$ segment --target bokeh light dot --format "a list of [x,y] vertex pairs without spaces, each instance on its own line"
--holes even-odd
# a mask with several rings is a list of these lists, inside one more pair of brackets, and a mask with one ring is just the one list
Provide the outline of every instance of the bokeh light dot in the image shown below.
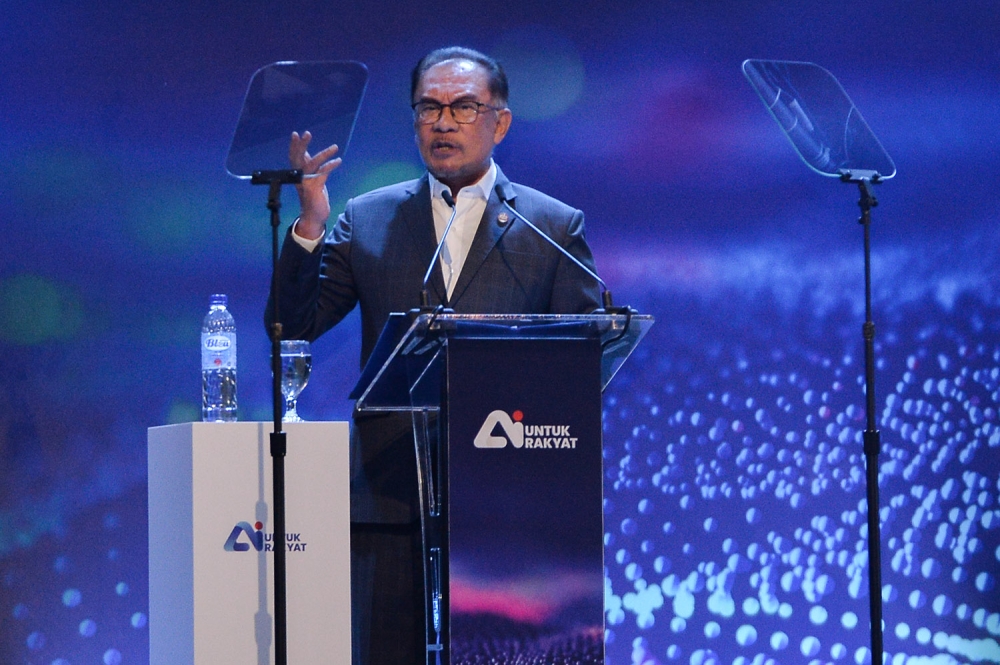
[[79,634],[84,637],[91,637],[97,633],[97,626],[96,622],[90,619],[86,619],[80,622],[78,629]]
[[30,650],[35,651],[41,650],[45,646],[46,640],[44,633],[40,631],[31,632],[26,639],[26,645]]
[[718,655],[711,650],[707,649],[698,649],[691,654],[690,665],[721,665]]
[[73,339],[83,320],[83,310],[78,298],[73,295],[73,289],[46,277],[28,274],[20,274],[0,280],[0,339],[17,344],[35,345],[58,340]]
[[745,647],[753,644],[756,642],[758,634],[756,629],[753,625],[745,624],[739,627],[736,632],[736,639],[738,644]]
[[828,618],[828,611],[822,606],[817,605],[810,608],[809,615],[810,622],[814,625],[819,626],[825,624]]
[[62,602],[65,607],[76,607],[82,603],[82,593],[77,589],[71,588],[65,590],[62,595]]
[[932,604],[932,608],[935,614],[940,617],[950,614],[953,607],[953,603],[946,595],[940,594],[934,600]]
[[583,93],[585,80],[584,65],[576,47],[570,39],[555,30],[538,26],[529,26],[521,28],[515,28],[503,34],[493,53],[503,64],[512,82],[511,93],[511,105],[518,117],[534,121],[554,118],[567,111]]

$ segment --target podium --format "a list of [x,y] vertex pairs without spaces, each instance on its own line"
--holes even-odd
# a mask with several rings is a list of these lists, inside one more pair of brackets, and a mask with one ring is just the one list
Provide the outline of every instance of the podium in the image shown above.
[[604,663],[604,599],[601,393],[652,324],[652,317],[632,314],[554,315],[470,315],[443,313],[391,316],[352,396],[360,411],[403,410],[412,414],[417,455],[424,551],[427,663],[540,662]]
[[[273,576],[271,519],[271,467],[269,449],[270,422],[210,423],[196,422],[148,429],[150,665],[240,663],[273,664]],[[288,657],[294,663],[349,663],[351,656],[348,427],[345,422],[285,423],[288,441],[286,472],[287,537]]]

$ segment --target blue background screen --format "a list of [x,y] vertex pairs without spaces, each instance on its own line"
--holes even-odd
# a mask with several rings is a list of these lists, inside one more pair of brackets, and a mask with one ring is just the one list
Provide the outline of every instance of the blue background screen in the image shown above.
[[[656,316],[656,326],[604,395],[606,644],[609,664],[869,662],[863,375],[863,254],[857,188],[815,175],[800,161],[739,70],[745,57],[813,61],[835,73],[898,166],[898,177],[878,186],[872,226],[877,418],[882,440],[880,472],[885,650],[892,663],[1000,663],[1000,276],[1000,50],[995,6],[986,2],[756,2],[406,3],[389,0],[355,3],[238,1],[152,3],[44,0],[7,6],[0,27],[0,441],[0,662],[54,665],[140,663],[148,660],[147,548],[145,429],[199,418],[199,327],[211,293],[227,293],[238,328],[240,419],[270,420],[268,346],[262,319],[269,278],[270,243],[265,191],[225,175],[224,163],[247,83],[255,69],[278,60],[358,60],[370,68],[368,89],[343,166],[329,181],[335,211],[354,194],[421,174],[408,105],[408,71],[427,50],[457,42],[499,57],[510,75],[514,125],[495,157],[508,176],[584,210],[596,262],[619,302]],[[299,409],[310,420],[346,420],[352,405],[345,397],[358,376],[359,324],[356,313],[314,345],[314,372]],[[297,209],[290,189],[283,210],[286,225]]]

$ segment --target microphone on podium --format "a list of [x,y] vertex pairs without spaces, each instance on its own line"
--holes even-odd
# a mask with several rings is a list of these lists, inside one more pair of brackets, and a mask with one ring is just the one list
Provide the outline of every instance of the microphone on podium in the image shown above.
[[570,260],[601,286],[602,290],[602,299],[603,309],[606,313],[613,314],[630,312],[631,308],[627,306],[617,308],[613,306],[612,295],[605,282],[599,276],[520,213],[511,205],[504,193],[502,185],[497,184],[494,191],[503,205],[520,220]]
[[450,190],[446,188],[442,191],[442,198],[452,211],[448,222],[423,278],[420,296],[420,309],[430,309],[429,300],[429,294],[427,286],[434,267],[438,260],[445,243],[447,237],[456,217],[457,209],[454,198]]

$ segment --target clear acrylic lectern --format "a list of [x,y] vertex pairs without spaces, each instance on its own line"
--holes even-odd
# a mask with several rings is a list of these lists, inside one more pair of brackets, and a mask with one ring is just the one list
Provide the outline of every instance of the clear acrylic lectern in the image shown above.
[[352,396],[360,411],[412,411],[418,465],[424,545],[427,663],[477,663],[484,657],[524,658],[531,662],[604,663],[604,597],[601,392],[654,322],[650,316],[632,314],[552,315],[482,315],[428,313],[392,316]]

